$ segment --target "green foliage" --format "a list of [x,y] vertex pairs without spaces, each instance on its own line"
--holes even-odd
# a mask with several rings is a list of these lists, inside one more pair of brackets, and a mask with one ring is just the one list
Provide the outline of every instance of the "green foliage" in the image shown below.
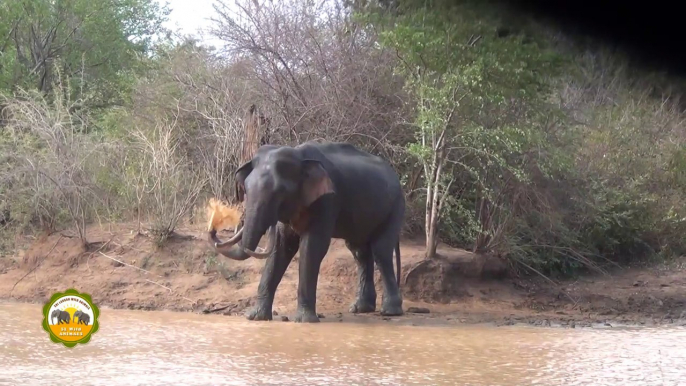
[[[543,120],[553,109],[546,106],[547,77],[553,74],[551,55],[536,45],[524,43],[522,36],[498,37],[496,33],[498,23],[486,14],[477,14],[473,4],[465,3],[449,6],[433,3],[406,10],[399,15],[377,14],[375,22],[386,27],[379,34],[382,45],[395,51],[400,60],[396,73],[404,78],[407,91],[416,102],[413,122],[416,129],[416,141],[408,145],[408,151],[424,165],[428,191],[452,189],[454,181],[472,201],[487,199],[500,212],[512,211],[512,204],[501,193],[514,183],[522,183],[528,180],[526,167],[533,162],[529,154],[534,149],[545,149],[548,143],[541,129]],[[453,198],[446,207],[447,217],[461,215],[462,220],[445,219],[443,224],[452,229],[455,224],[469,225],[466,232],[450,231],[452,242],[473,244],[480,232],[484,241],[494,236],[486,223],[477,226],[478,221],[489,222],[494,213],[478,220],[464,208],[476,206]],[[434,182],[429,179],[440,170],[447,174]],[[473,240],[465,239],[469,233]]]
[[589,53],[582,47],[556,46],[544,28],[523,20],[507,20],[507,26],[517,26],[505,37],[495,34],[507,15],[487,2],[401,1],[395,9],[367,6],[358,19],[373,24],[379,31],[381,47],[392,50],[399,59],[396,74],[405,80],[406,89],[413,102],[413,124],[416,140],[408,144],[407,151],[425,166],[425,178],[436,170],[441,150],[437,139],[445,131],[448,137],[446,176],[438,180],[443,189],[450,189],[439,233],[444,241],[470,249],[474,244],[537,272],[571,274],[587,268],[602,269],[609,261],[627,262],[657,254],[684,252],[684,227],[686,159],[684,130],[678,131],[684,118],[674,99],[655,100],[649,85],[637,80],[645,75],[629,71],[616,53]]
[[216,33],[240,51],[233,57],[220,57],[189,40],[178,44],[162,37],[160,25],[169,11],[155,0],[18,0],[0,2],[0,106],[11,106],[0,114],[0,221],[0,245],[7,245],[12,228],[83,226],[83,222],[139,220],[162,243],[191,212],[199,196],[221,195],[232,187],[232,171],[239,163],[243,120],[247,107],[255,103],[271,122],[272,144],[326,137],[325,132],[377,152],[393,161],[408,191],[407,227],[410,233],[426,228],[427,191],[438,192],[441,212],[437,235],[446,244],[498,255],[516,267],[545,274],[565,274],[686,253],[686,137],[679,97],[667,86],[677,81],[633,69],[621,54],[558,39],[550,28],[514,15],[490,1],[354,1],[354,18],[332,14],[325,24],[299,8],[270,3],[260,4],[260,12],[247,0],[244,12],[255,12],[256,25],[244,30],[225,20]]
[[143,70],[143,56],[149,53],[168,13],[167,9],[154,0],[123,0],[119,1],[101,0],[15,0],[0,3],[0,69],[0,92],[10,93],[18,88],[39,90],[47,94],[55,80],[54,65],[71,84],[70,92],[72,97],[78,95],[89,102],[89,106],[99,108],[126,103],[126,94],[130,89],[133,76]]
[[620,259],[630,258],[636,256],[643,256],[647,253],[653,252],[657,245],[650,245],[652,240],[651,234],[655,229],[657,219],[651,218],[654,213],[653,207],[655,203],[654,199],[647,197],[632,197],[633,189],[627,192],[615,190],[604,186],[593,186],[590,196],[594,199],[583,203],[590,206],[594,216],[580,224],[580,232],[585,243],[600,255]]
[[455,196],[451,196],[447,199],[444,217],[440,229],[440,233],[441,238],[450,244],[468,247],[473,245],[481,229],[478,220],[475,216],[472,202],[466,199],[461,199]]

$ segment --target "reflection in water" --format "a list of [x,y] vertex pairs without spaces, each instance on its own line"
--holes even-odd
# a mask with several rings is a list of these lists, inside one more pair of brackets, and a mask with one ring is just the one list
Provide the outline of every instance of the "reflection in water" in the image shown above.
[[391,323],[365,324],[323,323],[312,325],[276,322],[264,323],[248,322],[241,318],[180,313],[130,311],[102,309],[100,319],[100,329],[87,345],[69,349],[51,342],[41,326],[41,306],[0,303],[0,384],[41,384],[132,385],[262,385],[316,384],[321,385],[523,385],[676,385],[686,380],[686,328],[663,329],[583,330],[506,327],[429,327],[395,326]]

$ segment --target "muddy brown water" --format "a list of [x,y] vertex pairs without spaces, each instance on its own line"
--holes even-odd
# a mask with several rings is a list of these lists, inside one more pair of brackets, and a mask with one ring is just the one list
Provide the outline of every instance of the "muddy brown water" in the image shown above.
[[315,325],[288,323],[277,321],[266,323],[249,322],[240,317],[101,309],[100,328],[88,344],[70,349],[51,342],[42,327],[41,305],[0,303],[0,384],[113,385],[496,385],[686,385],[686,328],[564,329],[560,328],[467,326],[398,326],[392,322],[366,323],[338,323],[331,320]]

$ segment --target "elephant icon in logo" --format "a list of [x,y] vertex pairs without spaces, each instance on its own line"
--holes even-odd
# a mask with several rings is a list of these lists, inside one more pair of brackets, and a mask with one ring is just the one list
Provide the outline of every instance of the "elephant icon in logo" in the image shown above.
[[84,312],[79,310],[74,313],[74,318],[78,318],[78,320],[77,324],[82,324],[89,325],[90,321],[90,315]]
[[69,324],[71,319],[71,318],[70,314],[66,311],[58,310],[58,309],[53,311],[51,315],[51,319],[53,320],[57,317],[57,324],[63,324],[61,323]]

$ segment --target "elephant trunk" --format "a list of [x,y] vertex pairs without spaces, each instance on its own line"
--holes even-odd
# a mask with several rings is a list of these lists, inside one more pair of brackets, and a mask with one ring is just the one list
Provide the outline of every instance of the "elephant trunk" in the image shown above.
[[225,242],[219,240],[216,234],[216,230],[211,230],[208,234],[208,240],[217,252],[231,259],[236,260],[247,260],[250,256],[244,252],[243,248],[236,244],[241,240],[243,229],[241,229],[236,235],[229,240]]
[[276,245],[276,226],[272,225],[269,229],[269,234],[268,239],[269,239],[267,247],[264,249],[259,248],[255,251],[249,250],[251,249],[244,248],[244,252],[252,257],[259,259],[263,259],[268,257],[272,254],[275,249]]
[[269,226],[269,240],[267,248],[264,250],[256,247],[264,233],[264,216],[255,216],[255,211],[253,207],[252,210],[248,210],[246,215],[244,227],[239,230],[236,235],[226,242],[222,242],[217,238],[215,230],[208,232],[208,240],[214,247],[217,252],[228,258],[241,261],[252,257],[260,259],[266,258],[274,251],[276,244],[276,225]]

